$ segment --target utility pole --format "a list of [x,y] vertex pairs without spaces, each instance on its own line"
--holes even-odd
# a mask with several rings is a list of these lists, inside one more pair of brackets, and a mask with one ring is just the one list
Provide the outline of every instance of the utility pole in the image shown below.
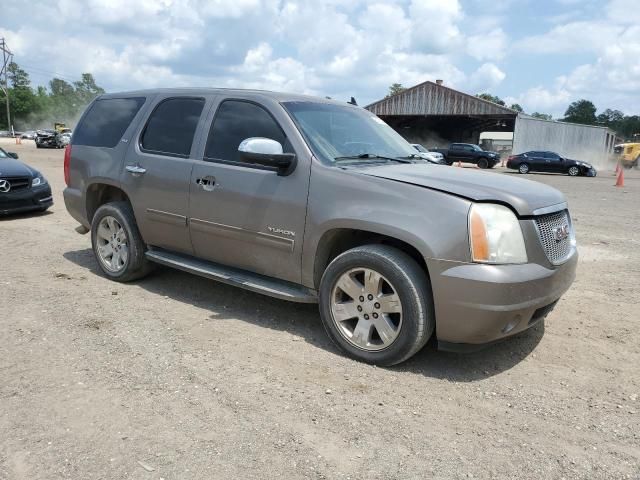
[[5,94],[6,100],[7,130],[12,131],[11,123],[10,110],[9,90],[8,77],[8,67],[11,61],[13,55],[10,51],[7,46],[4,38],[0,38],[0,49],[2,52],[2,65],[0,69],[0,79],[4,74],[4,85],[0,84],[0,88],[3,92]]

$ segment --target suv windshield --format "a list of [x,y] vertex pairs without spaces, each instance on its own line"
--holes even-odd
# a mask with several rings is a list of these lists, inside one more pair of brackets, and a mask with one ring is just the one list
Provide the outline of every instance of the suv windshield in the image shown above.
[[284,102],[283,105],[291,115],[306,139],[314,153],[321,159],[330,163],[347,159],[351,161],[369,162],[377,160],[388,160],[417,157],[416,150],[405,140],[382,120],[369,112],[359,107],[309,102]]

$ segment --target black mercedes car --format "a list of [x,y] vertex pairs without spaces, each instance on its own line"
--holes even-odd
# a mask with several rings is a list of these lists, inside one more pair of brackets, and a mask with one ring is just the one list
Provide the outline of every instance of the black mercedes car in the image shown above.
[[597,175],[595,168],[590,163],[566,158],[554,152],[546,151],[530,151],[521,154],[509,156],[506,164],[507,168],[518,170],[520,173],[525,174],[531,172],[543,172],[567,174],[571,176],[578,176],[580,175],[593,177]]
[[50,186],[40,172],[19,161],[17,153],[7,152],[0,147],[0,215],[4,215],[32,211],[44,211],[54,204]]

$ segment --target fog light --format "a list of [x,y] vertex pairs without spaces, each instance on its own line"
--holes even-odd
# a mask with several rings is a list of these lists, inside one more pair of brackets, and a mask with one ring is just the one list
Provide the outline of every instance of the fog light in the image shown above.
[[504,335],[510,332],[521,322],[522,318],[520,314],[518,314],[511,320],[505,325],[501,331]]

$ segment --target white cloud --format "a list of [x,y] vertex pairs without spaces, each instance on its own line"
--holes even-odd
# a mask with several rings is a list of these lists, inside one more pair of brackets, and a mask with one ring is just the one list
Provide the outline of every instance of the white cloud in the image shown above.
[[494,87],[504,80],[506,74],[496,63],[503,57],[508,40],[500,26],[501,18],[484,15],[477,19],[476,26],[491,25],[491,33],[483,36],[460,27],[466,20],[462,5],[456,0],[355,0],[348,2],[340,0],[128,0],[33,0],[26,22],[24,10],[15,1],[3,8],[3,25],[0,34],[6,37],[15,54],[15,60],[30,73],[35,84],[43,84],[56,73],[67,79],[78,78],[81,72],[91,71],[99,84],[111,91],[171,85],[199,85],[265,88],[330,95],[341,99],[355,94],[361,103],[375,100],[385,94],[390,83],[399,82],[407,86],[442,77],[448,85],[459,88]]
[[506,52],[507,44],[507,37],[503,30],[499,28],[485,33],[469,36],[467,40],[467,52],[473,57],[478,60],[497,60],[503,58]]
[[467,82],[469,87],[478,92],[485,92],[490,91],[499,85],[506,78],[506,74],[493,63],[484,63],[472,74],[470,80]]

